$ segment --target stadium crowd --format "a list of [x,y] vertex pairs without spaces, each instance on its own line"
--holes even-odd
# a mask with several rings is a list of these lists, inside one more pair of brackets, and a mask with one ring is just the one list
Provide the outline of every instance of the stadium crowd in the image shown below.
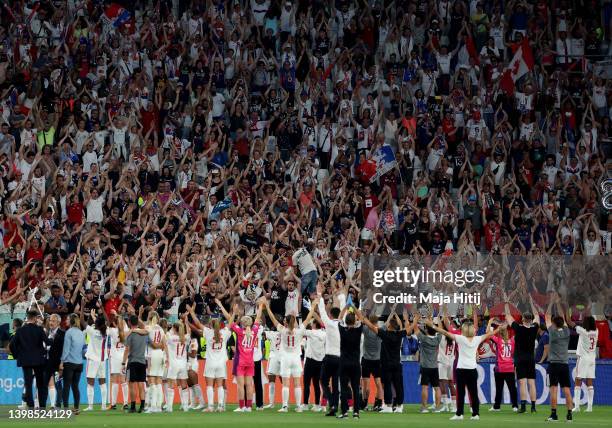
[[[163,319],[193,334],[228,315],[268,313],[265,324],[273,330],[274,318],[295,315],[305,320],[313,308],[338,306],[340,294],[359,307],[362,255],[405,255],[469,254],[579,256],[609,255],[612,244],[609,212],[603,206],[600,182],[607,178],[612,150],[612,102],[607,64],[612,28],[612,2],[605,0],[465,0],[307,1],[250,0],[8,1],[0,8],[0,151],[1,251],[0,341],[6,343],[34,306],[65,329],[87,324],[117,328],[116,342],[125,340],[118,325],[136,315],[141,321]],[[542,315],[554,300],[553,293],[535,311]]]

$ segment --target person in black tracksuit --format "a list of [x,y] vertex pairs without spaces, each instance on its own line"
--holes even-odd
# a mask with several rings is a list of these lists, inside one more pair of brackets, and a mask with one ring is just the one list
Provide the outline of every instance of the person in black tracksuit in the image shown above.
[[[406,330],[402,329],[402,322],[396,313],[389,315],[385,330],[377,327],[358,311],[358,317],[367,327],[378,335],[381,339],[381,355],[382,378],[384,393],[384,405],[380,412],[385,413],[402,413],[404,393],[403,386],[403,371],[400,356],[401,343],[404,337],[411,334],[412,326],[408,321],[408,315],[404,313],[406,324]],[[393,395],[393,390],[395,390],[395,398]]]
[[336,417],[341,419],[347,417],[349,406],[348,401],[352,391],[353,407],[353,418],[359,418],[360,388],[361,375],[360,354],[360,350],[362,330],[362,324],[356,325],[356,316],[354,312],[350,312],[344,316],[349,307],[345,307],[342,312],[339,318],[345,320],[339,324],[340,342],[340,364],[339,371],[341,395],[341,413]]

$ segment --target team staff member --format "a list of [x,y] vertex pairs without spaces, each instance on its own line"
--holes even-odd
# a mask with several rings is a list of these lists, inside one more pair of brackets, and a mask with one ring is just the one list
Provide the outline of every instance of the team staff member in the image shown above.
[[129,413],[136,413],[135,400],[137,391],[140,398],[140,405],[138,413],[142,413],[145,406],[145,401],[146,363],[146,354],[149,332],[145,329],[140,329],[138,316],[132,314],[129,319],[129,325],[130,329],[125,338],[123,338],[123,331],[119,332],[125,344],[125,348],[123,362],[123,366],[126,367],[130,390],[131,405]]
[[472,413],[471,420],[479,420],[479,402],[477,382],[478,377],[477,366],[477,358],[478,348],[481,343],[487,340],[492,336],[498,333],[498,329],[491,330],[492,319],[489,321],[486,334],[482,336],[474,336],[478,326],[472,321],[465,321],[461,327],[461,334],[454,334],[447,331],[434,325],[431,319],[427,319],[426,325],[456,342],[458,353],[458,357],[456,374],[457,396],[457,408],[456,413],[450,420],[463,420],[464,416],[465,392],[467,388],[471,398],[471,403]]
[[505,305],[505,313],[506,321],[512,328],[515,334],[515,360],[516,376],[519,381],[521,404],[519,413],[526,413],[527,389],[528,386],[532,413],[536,413],[536,390],[535,379],[536,375],[534,350],[540,321],[539,314],[530,296],[531,313],[527,312],[523,313],[522,318],[522,325],[515,321],[510,312],[508,304]]
[[[363,350],[363,354],[361,362],[362,374],[362,383],[361,381],[362,392],[361,411],[367,407],[369,399],[369,394],[370,378],[373,377],[376,388],[375,403],[374,401],[373,411],[379,411],[381,407],[383,394],[382,390],[380,352],[381,352],[381,340],[373,331],[368,328],[363,330],[363,340],[362,344]],[[377,325],[379,319],[375,314],[371,314],[368,319],[372,325]]]
[[428,413],[427,405],[428,401],[429,386],[433,387],[435,403],[435,412],[441,412],[441,395],[437,359],[438,361],[438,350],[442,336],[436,333],[433,328],[426,326],[426,334],[423,334],[418,327],[418,322],[420,317],[417,313],[413,320],[413,329],[419,341],[420,385],[421,383],[421,413]]
[[25,324],[17,330],[10,343],[9,347],[12,355],[16,358],[18,366],[22,367],[24,376],[25,390],[25,401],[29,409],[34,409],[33,386],[33,380],[36,379],[39,403],[43,409],[46,404],[48,388],[45,379],[45,370],[47,363],[47,346],[51,344],[50,340],[42,327],[37,324],[39,313],[34,310],[27,311],[27,320]]
[[60,366],[59,371],[63,378],[63,383],[62,398],[64,409],[68,408],[70,390],[72,389],[74,404],[74,413],[79,414],[80,395],[79,384],[83,369],[83,349],[85,345],[85,333],[80,329],[81,323],[80,317],[76,314],[72,314],[69,318],[69,323],[70,327],[65,334]]
[[[318,288],[318,300],[319,313],[324,326],[326,334],[325,351],[325,356],[323,360],[321,371],[321,384],[324,395],[329,404],[329,412],[325,415],[331,417],[336,416],[339,395],[338,386],[338,374],[340,359],[340,335],[338,326],[339,320],[340,309],[334,306],[330,311],[330,316],[328,316],[324,300],[322,298],[322,289]],[[345,294],[340,292],[337,296],[340,307],[344,307],[345,303]]]
[[[340,361],[339,374],[341,385],[341,414],[336,417],[343,419],[348,417],[348,410],[349,406],[348,401],[352,391],[353,409],[353,418],[358,420],[360,403],[359,399],[360,395],[359,387],[361,378],[360,353],[360,348],[363,325],[357,322],[357,317],[362,318],[361,315],[356,316],[355,307],[346,305],[343,309],[339,317],[341,321],[338,327],[340,335]],[[347,313],[350,308],[351,311]]]
[[[571,422],[573,418],[572,413],[573,405],[570,387],[570,373],[568,363],[568,349],[570,338],[570,330],[566,327],[564,317],[560,315],[551,318],[552,300],[547,309],[545,316],[545,320],[549,333],[549,341],[548,372],[550,391],[551,414],[547,420],[550,421],[558,421],[557,411],[558,391],[559,385],[562,389],[566,400],[567,412],[566,421]],[[559,304],[557,295],[556,305],[558,313],[563,314]]]
[[48,354],[47,367],[45,373],[45,381],[48,386],[48,393],[50,405],[52,408],[56,406],[57,394],[55,378],[55,375],[59,370],[64,343],[65,332],[60,328],[61,318],[58,314],[52,314],[48,319],[49,324],[48,337],[51,343],[48,350]]
[[[383,378],[382,380],[384,391],[384,405],[381,410],[382,413],[402,413],[404,393],[403,388],[403,372],[400,357],[400,350],[402,341],[405,336],[411,334],[412,327],[408,321],[408,317],[406,312],[404,312],[404,317],[406,321],[406,330],[403,330],[401,321],[395,312],[392,312],[386,324],[386,330],[379,327],[373,324],[366,318],[361,315],[362,322],[381,339],[381,365]],[[392,395],[395,390],[395,397]]]

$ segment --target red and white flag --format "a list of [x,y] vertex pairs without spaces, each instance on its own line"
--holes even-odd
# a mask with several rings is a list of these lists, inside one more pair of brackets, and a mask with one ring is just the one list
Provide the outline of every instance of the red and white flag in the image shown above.
[[533,69],[534,63],[534,59],[532,51],[527,38],[523,38],[522,42],[516,51],[512,59],[501,78],[500,86],[504,91],[510,95],[513,94],[515,86],[515,82]]

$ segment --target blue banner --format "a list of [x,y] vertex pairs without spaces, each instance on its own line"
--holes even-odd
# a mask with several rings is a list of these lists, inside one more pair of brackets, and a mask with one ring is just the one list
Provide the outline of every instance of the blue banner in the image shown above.
[[[612,405],[612,360],[598,360],[596,366],[596,378],[594,382],[595,391],[594,404],[599,405]],[[478,367],[478,385],[480,403],[493,403],[495,396],[494,361],[480,361]],[[404,386],[404,403],[420,403],[419,364],[413,361],[403,362]],[[547,379],[546,365],[536,365],[536,378],[537,404],[548,404],[550,395]],[[581,399],[581,404],[586,405],[587,387],[583,381]],[[575,361],[571,360],[570,365],[571,378],[572,382],[575,375]],[[503,403],[510,403],[508,388],[504,386],[504,396]],[[559,389],[559,404],[565,404],[565,399]],[[573,396],[573,381],[571,392]],[[432,396],[430,393],[430,402]]]

